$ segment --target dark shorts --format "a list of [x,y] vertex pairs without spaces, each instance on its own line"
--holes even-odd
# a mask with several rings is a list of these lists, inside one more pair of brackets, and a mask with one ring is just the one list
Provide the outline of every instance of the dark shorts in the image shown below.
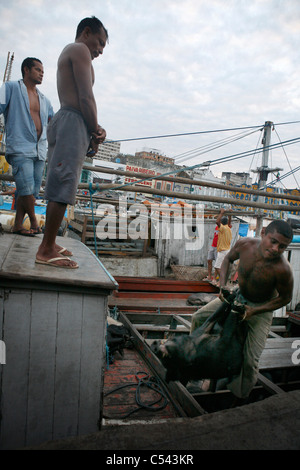
[[45,199],[51,201],[74,205],[79,181],[83,165],[89,145],[90,139],[85,122],[81,113],[73,108],[65,107],[59,110],[50,122],[47,129],[48,147],[48,159],[47,176],[45,190]]

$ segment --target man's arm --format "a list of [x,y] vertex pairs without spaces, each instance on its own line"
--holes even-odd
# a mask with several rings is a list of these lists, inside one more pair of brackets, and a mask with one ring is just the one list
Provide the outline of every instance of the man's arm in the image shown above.
[[9,89],[7,85],[7,83],[3,83],[1,87],[0,88],[0,114],[4,113],[9,103],[10,96],[9,95]]
[[217,224],[219,228],[221,224],[221,218],[223,217],[225,210],[223,207],[220,211],[216,220],[216,224]]
[[226,285],[228,278],[229,274],[230,266],[235,260],[239,259],[240,255],[240,247],[243,240],[238,240],[225,257],[222,263],[220,271],[220,289]]
[[92,156],[97,153],[99,144],[105,140],[106,136],[106,132],[98,123],[96,103],[92,87],[94,78],[92,71],[92,63],[89,50],[85,45],[77,45],[76,49],[73,50],[72,59],[73,72],[78,94],[79,105],[90,134],[91,135],[91,139],[88,151],[88,155]]

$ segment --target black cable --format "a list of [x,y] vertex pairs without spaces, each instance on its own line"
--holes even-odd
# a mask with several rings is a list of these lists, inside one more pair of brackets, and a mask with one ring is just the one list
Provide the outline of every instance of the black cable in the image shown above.
[[[291,172],[292,172],[291,174],[293,175],[296,185],[298,188],[299,189],[300,189],[299,186],[298,182],[295,177],[295,175],[290,163],[286,152],[283,146],[282,149],[285,155]],[[275,130],[276,134],[281,144],[281,140],[278,133],[277,132],[275,128]]]
[[[132,382],[118,387],[104,394],[104,398],[109,395],[123,388],[131,386],[136,386],[135,396],[136,402],[138,407],[132,410],[123,416],[113,416],[115,417],[102,416],[106,419],[124,419],[141,409],[143,409],[154,412],[159,411],[163,409],[168,405],[169,401],[166,396],[161,387],[160,382],[158,378],[153,376],[150,377],[146,372],[138,372],[136,375],[138,382]],[[141,396],[141,390],[143,386],[144,386],[156,392],[160,397],[156,400],[152,402],[148,403],[143,403]],[[163,401],[163,403],[159,406],[154,406]]]
[[[262,125],[258,125],[254,126],[249,126],[241,127],[229,128],[221,129],[206,131],[201,131],[185,133],[172,134],[143,137],[133,138],[124,139],[112,140],[106,140],[105,142],[113,143],[114,142],[124,142],[131,141],[144,140],[162,138],[174,137],[185,136],[201,134],[215,133],[220,132],[225,132],[237,130],[250,129],[260,128],[264,126]],[[280,123],[274,124],[274,126],[299,123],[300,121],[290,121],[292,122]]]
[[221,129],[206,131],[200,131],[184,133],[172,134],[160,135],[144,137],[132,138],[124,139],[112,140],[108,140],[105,142],[124,142],[131,141],[144,140],[151,139],[164,138],[173,137],[186,136],[212,133],[223,132],[246,129],[259,128],[263,126],[261,125],[258,126],[237,127],[235,128]]
[[228,137],[217,141],[189,151],[187,151],[174,157],[176,165],[181,164],[185,161],[193,159],[207,153],[222,147],[231,143],[249,136],[256,132],[262,131],[264,129],[262,128],[247,133],[239,134],[235,136]]
[[300,170],[300,165],[292,170],[282,175],[278,178],[277,178],[266,185],[262,188],[260,189],[264,190],[265,188],[270,186],[278,182],[287,177],[292,175],[294,173]]
[[[242,152],[225,157],[221,157],[217,159],[208,161],[187,167],[183,167],[185,171],[194,169],[203,166],[211,166],[226,162],[227,161],[232,161],[238,159],[247,157],[253,154],[254,149]],[[182,167],[181,169],[160,174],[155,176],[151,176],[142,178],[136,178],[133,182],[122,184],[111,189],[115,191],[121,189],[125,187],[130,186],[149,180],[153,180],[158,179],[158,180],[162,177],[167,176],[171,174],[175,174],[182,171]],[[296,138],[292,139],[282,142],[283,143],[272,144],[263,148],[255,149],[256,153],[262,152],[267,149],[274,149],[280,146],[285,145],[289,145],[300,142],[300,137]]]

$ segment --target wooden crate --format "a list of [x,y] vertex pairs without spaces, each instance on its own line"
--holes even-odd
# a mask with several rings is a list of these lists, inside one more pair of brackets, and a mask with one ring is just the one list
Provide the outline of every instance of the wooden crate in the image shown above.
[[[119,255],[134,255],[145,256],[149,242],[148,224],[146,228],[146,232],[141,233],[141,238],[132,240],[128,234],[128,226],[122,227],[119,226],[118,217],[114,228],[107,231],[107,238],[103,239],[99,238],[97,231],[97,226],[103,217],[99,216],[95,216],[83,214],[75,214],[74,219],[70,222],[70,226],[80,237],[81,241],[95,253],[97,248],[98,254]],[[128,217],[127,220],[128,225],[136,218],[134,217]]]

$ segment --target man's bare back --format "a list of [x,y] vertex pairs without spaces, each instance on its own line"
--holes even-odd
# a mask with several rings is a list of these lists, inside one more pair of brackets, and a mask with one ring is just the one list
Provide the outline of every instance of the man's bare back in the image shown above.
[[79,100],[79,91],[77,87],[72,64],[88,55],[87,59],[90,63],[89,67],[91,80],[91,87],[94,83],[94,72],[88,49],[83,43],[73,43],[66,46],[63,50],[58,60],[57,79],[57,86],[60,103],[62,107],[67,106],[77,109],[79,111],[81,110]]

